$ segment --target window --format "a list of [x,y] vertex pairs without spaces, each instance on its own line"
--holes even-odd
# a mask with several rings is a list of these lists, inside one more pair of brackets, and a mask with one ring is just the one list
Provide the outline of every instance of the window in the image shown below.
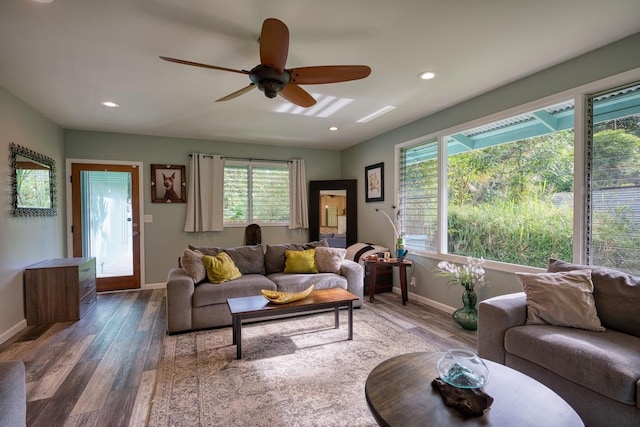
[[[584,174],[574,178],[574,130],[575,112],[573,99],[454,133],[444,132],[423,143],[404,147],[399,151],[399,204],[401,225],[409,248],[431,252],[477,257],[518,265],[545,267],[549,257],[582,260],[586,263],[622,269],[634,274],[640,274],[640,83],[634,83],[584,97],[587,120],[586,136],[579,146],[580,169]],[[438,207],[445,220],[437,222]],[[584,195],[584,199],[575,200],[574,193]],[[444,241],[438,242],[435,236],[442,236]],[[581,187],[574,192],[574,182]],[[576,94],[575,99],[581,99],[583,94]],[[438,164],[439,157],[446,160]],[[574,212],[581,212],[576,219]]]
[[[573,102],[568,101],[441,137],[447,152],[446,194],[446,241],[441,245],[450,254],[475,257],[515,264],[539,267],[545,267],[550,256],[572,260],[573,186]],[[401,219],[407,247],[436,252],[438,185],[437,143],[432,141],[400,151],[400,199]]]
[[245,225],[250,223],[271,224],[283,225],[289,222],[289,170],[287,164],[274,163],[227,161],[224,168],[224,225]]
[[588,111],[590,119],[590,130],[588,134],[587,165],[588,188],[587,209],[587,258],[590,264],[619,268],[634,273],[640,273],[640,85],[635,84],[590,96],[588,104]]
[[431,141],[419,145],[401,150],[399,205],[402,232],[405,236],[405,244],[408,248],[436,251],[437,219],[437,196],[438,192],[437,179],[437,141]]

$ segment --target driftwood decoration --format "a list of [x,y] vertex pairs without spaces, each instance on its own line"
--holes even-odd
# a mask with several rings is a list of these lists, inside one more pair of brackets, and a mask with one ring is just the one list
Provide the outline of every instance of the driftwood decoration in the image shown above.
[[479,389],[466,389],[454,387],[444,382],[440,378],[436,378],[431,382],[432,387],[438,390],[445,404],[446,405],[455,409],[462,414],[465,418],[482,416],[486,410],[490,407],[494,399],[483,391]]

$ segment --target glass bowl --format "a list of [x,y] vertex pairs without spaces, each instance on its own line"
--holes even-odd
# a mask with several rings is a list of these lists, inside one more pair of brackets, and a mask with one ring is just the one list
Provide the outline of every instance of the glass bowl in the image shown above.
[[464,349],[450,349],[444,353],[437,363],[437,371],[441,380],[450,385],[459,388],[480,388],[487,384],[489,377],[489,370],[481,358],[477,356],[474,352]]

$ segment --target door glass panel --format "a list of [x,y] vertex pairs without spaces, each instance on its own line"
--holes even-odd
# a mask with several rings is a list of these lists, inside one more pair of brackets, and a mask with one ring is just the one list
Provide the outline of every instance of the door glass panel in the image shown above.
[[96,274],[98,278],[133,275],[133,233],[131,195],[131,173],[127,172],[95,171],[81,171],[83,246],[83,256],[96,258]]

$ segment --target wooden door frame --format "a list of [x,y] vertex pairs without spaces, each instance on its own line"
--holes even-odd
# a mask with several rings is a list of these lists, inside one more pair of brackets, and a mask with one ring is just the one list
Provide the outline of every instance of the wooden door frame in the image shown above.
[[71,232],[73,223],[72,192],[72,185],[71,181],[72,169],[72,164],[76,163],[85,164],[94,164],[119,165],[137,167],[139,171],[138,175],[139,181],[138,185],[139,197],[139,214],[140,218],[139,222],[140,270],[139,274],[140,280],[140,289],[145,287],[145,243],[144,198],[144,185],[143,162],[133,161],[123,161],[84,159],[67,158],[65,162],[66,196],[66,225],[67,247],[67,257],[73,257],[73,233]]

